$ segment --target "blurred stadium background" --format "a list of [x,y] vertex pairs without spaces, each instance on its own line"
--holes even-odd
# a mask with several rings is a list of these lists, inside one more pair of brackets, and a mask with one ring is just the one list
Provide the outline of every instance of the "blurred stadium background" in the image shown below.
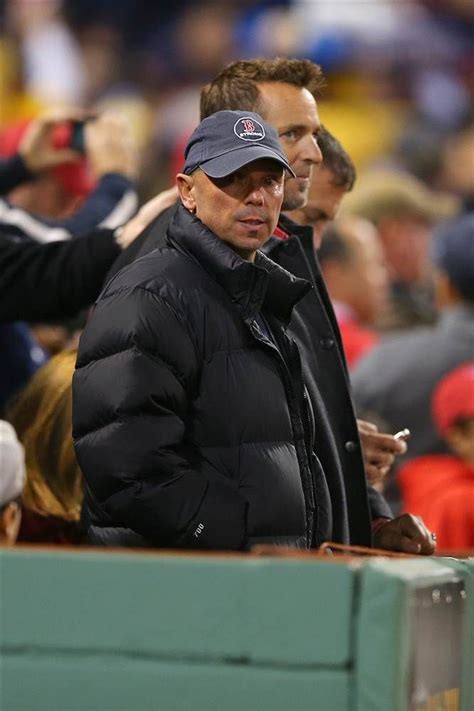
[[144,200],[168,185],[180,164],[183,144],[198,120],[198,97],[201,84],[214,76],[225,64],[239,58],[284,56],[308,57],[322,66],[328,84],[319,104],[322,120],[346,147],[360,171],[369,167],[400,167],[422,178],[431,188],[447,190],[465,198],[473,192],[474,141],[473,116],[474,74],[473,36],[474,4],[469,0],[194,0],[2,0],[0,4],[0,129],[13,120],[29,117],[52,105],[78,105],[99,108],[115,106],[128,115],[141,148],[140,197]]

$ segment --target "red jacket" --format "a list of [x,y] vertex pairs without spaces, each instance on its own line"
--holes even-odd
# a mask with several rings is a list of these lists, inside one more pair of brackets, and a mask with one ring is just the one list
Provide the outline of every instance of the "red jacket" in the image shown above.
[[371,350],[380,340],[380,336],[375,330],[362,326],[352,315],[341,312],[336,308],[336,314],[340,330],[347,362],[349,367],[352,368],[360,358]]
[[413,459],[403,466],[397,476],[402,495],[403,509],[413,514],[421,516],[428,528],[436,533],[439,551],[451,551],[469,548],[474,549],[474,468],[458,458],[448,455],[428,455]]

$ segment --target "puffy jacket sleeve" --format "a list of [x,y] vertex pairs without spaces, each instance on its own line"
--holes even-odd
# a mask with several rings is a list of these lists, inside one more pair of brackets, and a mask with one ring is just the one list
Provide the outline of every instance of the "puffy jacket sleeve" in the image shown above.
[[185,316],[166,300],[143,288],[132,288],[102,297],[82,337],[73,387],[73,430],[77,457],[90,489],[98,504],[116,525],[132,529],[158,546],[215,549],[238,549],[245,546],[247,503],[225,477],[200,458],[186,440],[187,428],[193,397],[199,382],[199,360]]

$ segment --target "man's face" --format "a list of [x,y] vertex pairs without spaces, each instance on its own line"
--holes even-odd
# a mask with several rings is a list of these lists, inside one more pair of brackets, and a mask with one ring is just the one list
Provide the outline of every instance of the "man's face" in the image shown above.
[[377,226],[383,245],[386,259],[392,281],[399,282],[412,285],[425,282],[432,277],[432,267],[430,257],[430,247],[432,235],[432,229],[426,221],[414,217],[402,215],[398,217],[389,217],[381,219]]
[[335,185],[333,173],[324,167],[324,163],[314,170],[307,202],[305,206],[297,210],[292,211],[289,216],[298,223],[305,225],[311,225],[313,229],[313,242],[315,250],[320,247],[323,232],[328,223],[332,222],[336,217],[343,198],[346,193],[346,187]]
[[[332,295],[336,301],[340,301],[351,307],[358,318],[362,323],[371,324],[379,317],[387,302],[388,294],[388,278],[383,251],[378,235],[372,224],[359,218],[349,217],[340,226],[341,231],[344,235],[351,254],[348,262],[339,263],[336,268],[338,292]],[[323,264],[323,274],[325,269]]]
[[41,216],[48,219],[64,219],[71,216],[81,203],[81,198],[69,195],[63,188],[57,178],[51,172],[45,172],[33,181],[17,187],[9,194],[9,201],[15,206]]
[[459,457],[474,467],[474,418],[472,417],[451,426],[444,437],[449,446],[455,453]]
[[317,135],[321,127],[316,102],[311,93],[306,89],[279,82],[264,82],[258,84],[260,95],[260,103],[259,108],[263,118],[277,130],[282,147],[286,154],[289,163],[297,177],[286,177],[282,210],[293,210],[301,207],[306,204],[313,170],[313,166],[321,164],[322,156],[317,143]]
[[178,185],[181,199],[185,207],[195,214],[208,228],[243,258],[253,262],[255,253],[271,236],[277,223],[282,204],[284,188],[284,170],[275,160],[263,159],[256,161],[224,178],[217,179],[208,177],[202,170],[197,170],[190,176],[178,175]]

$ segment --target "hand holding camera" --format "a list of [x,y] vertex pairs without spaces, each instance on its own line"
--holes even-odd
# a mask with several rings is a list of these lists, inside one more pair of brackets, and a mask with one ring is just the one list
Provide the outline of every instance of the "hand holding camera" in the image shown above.
[[76,162],[85,156],[92,172],[97,179],[108,173],[119,173],[130,178],[135,177],[137,168],[137,155],[127,122],[121,117],[107,112],[98,116],[82,110],[61,110],[48,113],[30,124],[20,144],[19,151],[28,169],[34,173],[50,169],[65,163]]
[[137,152],[133,142],[131,132],[127,121],[121,117],[111,112],[106,112],[91,120],[84,125],[84,138],[86,153],[91,169],[97,178],[107,173],[119,173],[130,178],[136,177],[137,169]]
[[67,162],[76,161],[80,158],[80,152],[68,140],[58,141],[58,132],[62,126],[73,125],[81,125],[91,114],[84,111],[55,110],[31,122],[22,138],[19,148],[19,152],[29,170],[34,173],[44,171]]

